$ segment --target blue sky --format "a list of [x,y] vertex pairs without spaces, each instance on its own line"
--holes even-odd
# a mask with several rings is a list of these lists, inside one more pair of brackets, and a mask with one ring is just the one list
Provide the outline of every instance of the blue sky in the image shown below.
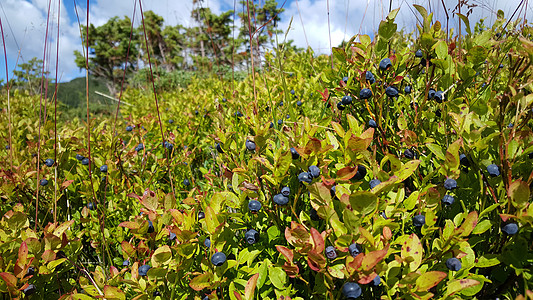
[[[294,40],[296,45],[305,48],[309,44],[316,53],[329,53],[329,37],[331,33],[332,46],[336,46],[344,39],[348,39],[357,33],[372,34],[388,11],[389,0],[287,0],[284,5],[285,11],[282,15],[282,21],[279,25],[280,29],[287,30],[292,16],[292,24],[287,38]],[[0,16],[4,30],[5,42],[7,50],[9,75],[12,78],[12,71],[18,63],[28,61],[33,57],[43,58],[44,40],[47,14],[50,3],[50,29],[51,35],[48,40],[49,68],[51,76],[55,76],[55,66],[58,4],[59,0],[0,0]],[[86,0],[61,0],[60,13],[59,64],[58,73],[59,81],[63,82],[84,75],[75,65],[73,52],[82,48],[74,5],[76,1],[80,20],[84,25],[86,21]],[[163,17],[168,25],[182,24],[187,25],[191,23],[190,12],[193,7],[192,0],[143,0],[143,11],[152,10]],[[89,21],[97,26],[104,24],[111,16],[127,16],[132,17],[135,0],[90,0]],[[393,0],[393,8],[400,7],[400,13],[396,20],[400,28],[404,27],[409,31],[414,30],[415,20],[412,3],[423,5],[435,13],[435,17],[440,20],[446,20],[441,0]],[[521,0],[473,0],[468,2],[478,5],[472,9],[471,20],[486,18],[488,23],[495,18],[495,13],[499,8],[505,11],[506,17],[510,16]],[[214,12],[218,13],[232,9],[236,0],[203,0],[202,6],[211,8]],[[0,79],[6,79],[3,46],[0,39]],[[453,0],[444,0],[450,16],[457,1]],[[530,18],[533,8],[533,3],[525,13]],[[327,12],[328,2],[330,14],[330,30],[328,30],[328,17]],[[456,17],[450,21],[450,27],[454,26]],[[278,0],[278,7],[283,4],[284,0]],[[237,11],[243,8],[237,3]],[[136,20],[139,19],[138,6]],[[255,0],[260,3],[265,0]]]

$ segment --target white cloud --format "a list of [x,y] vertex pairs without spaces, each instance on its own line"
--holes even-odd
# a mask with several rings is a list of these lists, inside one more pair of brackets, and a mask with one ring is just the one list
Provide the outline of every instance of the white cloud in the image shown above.
[[[388,1],[366,0],[329,0],[329,9],[330,29],[328,29],[327,0],[298,0],[300,11],[299,13],[296,0],[287,0],[279,29],[287,30],[291,16],[293,19],[288,38],[294,40],[297,46],[307,48],[307,43],[303,31],[304,27],[310,46],[318,53],[330,53],[329,36],[333,47],[339,45],[343,39],[348,39],[359,32],[372,35],[388,12]],[[0,15],[3,22],[10,72],[14,67],[20,49],[21,60],[27,61],[33,57],[42,58],[48,6],[49,0],[2,0]],[[82,75],[75,64],[73,50],[82,50],[77,20],[69,17],[76,15],[66,10],[62,0],[60,31],[60,56],[59,71],[62,82]],[[191,22],[190,12],[193,6],[192,0],[164,0],[146,1],[142,2],[144,11],[152,10],[163,17],[168,25],[182,24],[187,25]],[[90,8],[90,22],[98,26],[104,24],[112,16],[132,16],[135,0],[92,0]],[[406,27],[407,31],[414,30],[416,21],[413,3],[420,4],[435,12],[435,17],[445,25],[445,16],[441,0],[394,0],[392,8],[401,7],[397,20],[399,28]],[[471,17],[473,21],[486,16],[488,24],[494,20],[494,12],[500,9],[505,10],[507,19],[522,0],[474,0],[469,2],[479,5],[474,8]],[[50,14],[49,59],[51,74],[54,75],[57,26],[57,0],[53,0]],[[209,7],[217,14],[232,8],[237,2],[237,13],[243,8],[237,0],[203,0],[200,4],[204,7]],[[450,16],[457,1],[444,0]],[[86,11],[78,6],[80,21],[85,25]],[[0,58],[0,78],[6,78],[3,69],[4,60]],[[136,27],[140,20],[140,12],[137,5],[136,14]],[[531,16],[533,5],[529,5],[527,14]],[[450,21],[450,27],[455,26],[455,18]],[[278,0],[279,7],[286,0]],[[77,1],[79,6],[84,1]],[[236,24],[240,23],[237,19]]]

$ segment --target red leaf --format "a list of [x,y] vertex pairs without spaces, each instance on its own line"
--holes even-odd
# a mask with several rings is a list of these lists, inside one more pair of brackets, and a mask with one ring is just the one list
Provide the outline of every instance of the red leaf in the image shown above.
[[292,251],[286,247],[278,245],[276,245],[276,249],[292,264],[294,255]]
[[357,167],[347,166],[337,171],[336,175],[338,180],[346,181],[351,179],[357,172]]
[[315,271],[320,271],[325,267],[326,263],[326,259],[321,254],[317,253],[313,250],[308,251],[308,263],[311,269]]
[[315,228],[311,228],[310,232],[313,239],[314,245],[314,250],[318,253],[320,253],[324,251],[325,244],[322,236]]

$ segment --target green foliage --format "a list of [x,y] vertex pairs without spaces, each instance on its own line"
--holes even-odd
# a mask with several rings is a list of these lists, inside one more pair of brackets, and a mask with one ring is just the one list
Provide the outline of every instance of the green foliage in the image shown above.
[[[218,299],[341,299],[345,282],[357,282],[362,288],[362,299],[523,299],[531,296],[533,260],[531,186],[533,153],[531,63],[533,59],[532,27],[510,23],[506,29],[502,15],[489,30],[463,36],[461,52],[447,36],[422,6],[415,6],[422,19],[416,37],[397,32],[394,10],[381,24],[376,37],[358,36],[334,51],[334,68],[329,57],[279,47],[265,54],[265,63],[255,81],[249,76],[240,81],[224,77],[164,79],[179,75],[156,67],[157,104],[153,92],[129,87],[122,96],[132,106],[121,106],[119,118],[96,114],[89,124],[77,119],[57,124],[57,156],[53,121],[47,108],[41,128],[34,107],[39,99],[16,91],[12,99],[11,125],[4,109],[0,115],[2,127],[13,126],[11,149],[0,148],[4,160],[0,161],[0,292],[10,298],[22,298],[27,283],[37,286],[35,298],[92,299]],[[297,178],[312,166],[317,166],[321,174],[306,184]],[[285,186],[290,188],[288,205],[276,205],[272,200]],[[260,232],[258,242],[249,244],[243,235],[251,228]],[[460,270],[449,270],[445,262],[452,257],[461,261]],[[227,259],[217,267],[211,261],[216,252],[224,253]],[[262,203],[258,213],[249,212],[248,202],[253,199]],[[491,177],[485,167],[496,163],[501,175]],[[447,190],[444,186],[445,179],[456,179],[458,188]],[[369,100],[358,97],[363,87],[373,91]],[[90,158],[90,166],[77,161],[76,154]],[[383,58],[389,58],[393,67],[379,68]],[[328,258],[326,247],[335,247],[336,257]],[[55,159],[53,167],[42,166],[45,158]],[[444,195],[455,197],[452,205],[442,202]],[[413,217],[424,215],[424,224],[414,224]],[[342,105],[342,97],[350,95],[353,104]],[[247,139],[256,143],[253,151],[245,147]],[[386,94],[393,88],[399,91],[397,98]],[[1,132],[0,141],[9,142],[7,132]],[[367,70],[374,74],[374,83],[366,79]],[[42,177],[50,180],[47,186],[37,184]],[[370,189],[373,178],[381,182]],[[39,272],[28,274],[30,265]],[[371,118],[378,126],[367,126]],[[98,171],[105,163],[108,172]],[[423,57],[414,56],[420,48]]]

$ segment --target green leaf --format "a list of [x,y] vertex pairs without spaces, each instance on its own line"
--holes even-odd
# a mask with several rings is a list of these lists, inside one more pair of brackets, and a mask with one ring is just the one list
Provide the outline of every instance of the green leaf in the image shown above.
[[167,245],[163,245],[165,246],[160,247],[157,249],[155,251],[152,255],[151,260],[153,267],[159,267],[159,266],[167,264],[172,258],[172,252],[169,246]]
[[411,234],[403,243],[401,249],[401,257],[408,262],[410,272],[413,272],[417,270],[421,263],[424,252],[421,242],[416,234]]
[[377,209],[378,197],[374,193],[367,191],[356,191],[349,196],[349,201],[352,209],[364,215],[366,215],[372,212]]
[[284,270],[282,268],[278,267],[273,267],[269,269],[269,278],[272,283],[277,289],[284,290],[286,287],[286,274]]
[[447,286],[446,295],[451,295],[456,293],[466,288],[478,285],[480,282],[473,279],[464,278],[462,279],[455,279],[451,280],[446,284]]
[[217,218],[217,216],[213,209],[209,206],[207,206],[205,210],[205,222],[207,229],[208,233],[213,234],[215,233],[216,229],[220,224]]
[[516,208],[520,209],[524,208],[527,204],[529,200],[530,196],[530,192],[529,185],[525,182],[521,180],[517,180],[513,181],[509,187],[509,195],[511,199],[512,203]]
[[201,291],[202,289],[210,287],[214,278],[212,273],[208,272],[205,273],[200,275],[199,275],[192,279],[189,285],[191,288],[197,291]]
[[466,30],[469,35],[473,35],[472,34],[468,17],[465,16],[465,15],[458,13],[455,14],[462,20],[466,27]]
[[432,143],[428,143],[427,145],[426,143],[427,148],[438,158],[444,161],[446,159],[441,147],[437,145]]
[[492,227],[492,224],[490,220],[486,220],[486,219],[478,223],[472,232],[472,234],[481,234],[485,232]]
[[423,292],[427,291],[438,284],[440,282],[445,278],[447,277],[447,273],[438,271],[430,271],[423,274],[417,278],[416,283],[416,287],[418,292]]
[[119,288],[107,285],[104,288],[104,295],[105,299],[116,300],[122,300],[126,299],[126,297],[125,293],[121,290]]
[[333,47],[332,50],[333,56],[341,63],[346,61],[347,56],[344,50],[345,49],[343,49],[339,47]]
[[397,182],[402,182],[413,174],[416,169],[417,169],[421,162],[420,160],[412,160],[402,165],[401,169],[396,172],[395,173],[395,174],[398,178]]
[[491,267],[500,264],[499,255],[495,254],[485,254],[477,259],[477,262],[475,263],[475,267],[482,268]]
[[479,64],[485,61],[487,57],[487,49],[481,46],[476,46],[468,50],[467,57],[467,59],[475,65]]
[[456,229],[456,234],[458,234],[461,236],[465,237],[469,235],[473,230],[476,226],[478,221],[478,212],[474,211],[468,214],[460,228]]

